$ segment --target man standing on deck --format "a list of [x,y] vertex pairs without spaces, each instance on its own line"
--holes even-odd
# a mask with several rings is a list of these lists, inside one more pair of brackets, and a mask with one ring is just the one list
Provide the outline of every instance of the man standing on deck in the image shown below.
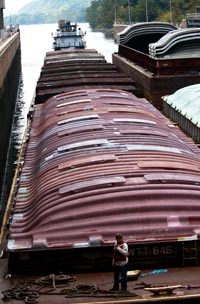
[[[117,233],[116,236],[116,240],[114,246],[114,250],[112,264],[114,268],[114,285],[111,291],[115,291],[119,290],[119,282],[121,281],[121,288],[122,291],[126,291],[127,289],[127,274],[128,254],[128,247],[127,243],[123,240],[123,236],[121,233]],[[121,275],[121,280],[120,279],[120,273]]]

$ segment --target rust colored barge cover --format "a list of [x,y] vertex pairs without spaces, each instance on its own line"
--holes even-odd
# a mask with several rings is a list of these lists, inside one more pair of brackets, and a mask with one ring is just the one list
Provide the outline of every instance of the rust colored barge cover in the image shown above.
[[39,79],[37,83],[35,103],[37,104],[45,102],[46,100],[55,95],[81,89],[89,89],[93,88],[95,89],[104,88],[125,90],[137,94],[138,89],[136,88],[135,83],[131,78],[118,69],[115,65],[106,62],[105,57],[101,54],[91,49],[85,49],[81,51],[64,51],[48,52],[46,55]]
[[150,243],[194,238],[198,239],[200,228],[200,155],[199,150],[192,141],[150,104],[144,99],[140,99],[129,93],[122,91],[104,89],[100,90],[91,89],[75,91],[55,96],[42,104],[36,105],[28,140],[24,162],[18,184],[10,227],[10,234],[7,248],[11,251],[26,250],[42,250],[102,246],[110,246],[113,242],[114,235],[119,231],[123,233],[130,244],[143,242]]

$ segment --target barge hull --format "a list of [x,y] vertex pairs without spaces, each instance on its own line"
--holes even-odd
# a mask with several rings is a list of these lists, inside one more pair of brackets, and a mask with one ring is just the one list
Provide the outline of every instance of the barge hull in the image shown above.
[[186,86],[193,84],[198,84],[200,81],[200,74],[188,75],[180,75],[176,74],[164,75],[156,75],[148,69],[141,66],[135,62],[128,59],[116,53],[112,55],[113,63],[131,78],[133,79],[137,86],[141,91],[145,98],[151,102],[154,106],[161,110],[163,109],[163,102],[162,97],[166,95],[173,94],[177,90]]

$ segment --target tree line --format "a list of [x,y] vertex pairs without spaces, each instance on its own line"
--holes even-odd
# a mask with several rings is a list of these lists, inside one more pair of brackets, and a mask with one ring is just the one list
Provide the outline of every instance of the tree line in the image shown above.
[[114,23],[130,23],[150,21],[156,21],[167,22],[180,23],[185,17],[186,13],[195,13],[198,6],[200,7],[200,0],[92,0],[90,6],[86,10],[86,19],[89,23],[92,28],[96,29],[100,29],[104,28],[108,29],[112,27]]
[[150,21],[158,21],[180,23],[185,16],[186,13],[195,13],[196,7],[200,6],[200,0],[90,0],[67,0],[35,0],[21,9],[19,13],[11,16],[6,16],[4,19],[5,24],[30,24],[55,23],[60,19],[66,19],[69,15],[73,22],[88,22],[93,29],[111,29],[114,23],[130,23]]
[[90,0],[36,0],[27,4],[23,7],[20,10],[17,14],[5,17],[4,20],[5,25],[9,25],[10,23],[15,24],[36,24],[53,23],[57,23],[59,19],[70,19],[74,22],[86,22],[86,16],[85,18],[86,9],[90,4]]

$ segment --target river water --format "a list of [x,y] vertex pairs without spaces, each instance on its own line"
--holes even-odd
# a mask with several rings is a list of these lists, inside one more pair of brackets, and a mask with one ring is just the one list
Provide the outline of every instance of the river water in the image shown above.
[[[22,74],[16,104],[16,109],[13,124],[13,131],[11,137],[10,151],[8,159],[7,172],[5,179],[2,197],[0,203],[0,219],[2,217],[9,194],[18,154],[21,144],[24,132],[25,131],[26,119],[29,107],[34,95],[36,84],[39,77],[41,68],[43,65],[45,55],[47,51],[52,51],[53,40],[52,33],[55,33],[57,29],[57,24],[46,24],[42,25],[26,25],[20,26],[21,52]],[[86,34],[85,38],[88,49],[95,49],[104,56],[107,61],[108,62],[112,63],[112,54],[118,50],[117,44],[115,44],[113,39],[105,37],[104,33],[100,32],[93,32],[87,23],[78,24]]]

